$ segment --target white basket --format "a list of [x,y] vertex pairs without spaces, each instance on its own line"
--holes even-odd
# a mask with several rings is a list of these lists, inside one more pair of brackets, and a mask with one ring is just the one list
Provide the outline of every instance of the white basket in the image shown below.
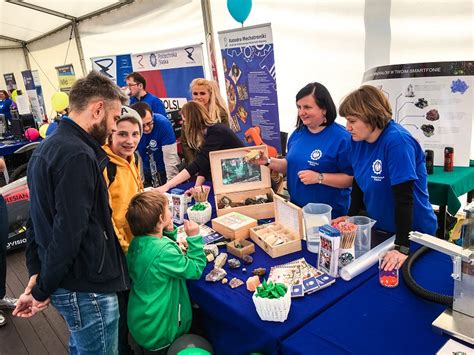
[[212,208],[209,202],[199,202],[202,204],[206,205],[206,209],[201,211],[195,211],[191,210],[192,206],[187,208],[187,212],[189,220],[191,220],[199,224],[204,224],[210,221],[212,213]]
[[255,292],[252,297],[254,303],[258,314],[261,320],[265,321],[284,322],[287,318],[290,310],[291,304],[291,293],[289,288],[286,293],[283,297],[276,299],[272,299],[257,297]]

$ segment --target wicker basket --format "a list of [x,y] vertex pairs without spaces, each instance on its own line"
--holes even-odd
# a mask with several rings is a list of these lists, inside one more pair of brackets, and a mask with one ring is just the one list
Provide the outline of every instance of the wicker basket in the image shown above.
[[212,208],[209,202],[199,202],[202,204],[206,205],[206,209],[201,211],[195,211],[191,210],[193,206],[189,207],[188,206],[187,212],[189,220],[191,220],[199,224],[204,224],[210,221],[212,213]]
[[256,291],[253,295],[252,298],[256,308],[258,314],[261,320],[265,321],[284,322],[287,318],[290,310],[291,304],[291,293],[289,288],[287,292],[283,297],[276,299],[272,299],[256,297]]

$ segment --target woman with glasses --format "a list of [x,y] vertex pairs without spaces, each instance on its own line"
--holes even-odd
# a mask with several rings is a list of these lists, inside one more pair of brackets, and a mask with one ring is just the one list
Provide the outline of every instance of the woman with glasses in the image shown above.
[[179,174],[162,186],[158,188],[158,191],[165,192],[174,187],[184,182],[194,175],[197,175],[195,186],[201,186],[205,180],[211,181],[211,177],[209,152],[242,147],[243,143],[229,127],[212,119],[204,106],[196,102],[192,101],[187,103],[182,107],[181,112],[184,121],[183,126],[190,147],[197,151],[196,158],[183,170]]

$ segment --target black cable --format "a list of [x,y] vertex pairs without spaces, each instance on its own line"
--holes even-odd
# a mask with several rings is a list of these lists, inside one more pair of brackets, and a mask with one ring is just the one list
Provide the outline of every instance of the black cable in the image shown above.
[[451,308],[453,307],[453,297],[445,295],[430,291],[424,288],[417,283],[414,279],[411,272],[412,267],[417,258],[431,249],[425,246],[424,245],[408,257],[402,268],[403,277],[408,288],[418,296],[433,302],[441,304]]

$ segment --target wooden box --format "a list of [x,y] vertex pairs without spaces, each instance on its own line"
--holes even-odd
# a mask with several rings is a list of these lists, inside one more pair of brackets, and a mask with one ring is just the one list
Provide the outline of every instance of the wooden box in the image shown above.
[[257,226],[257,220],[237,212],[232,212],[222,216],[217,217],[212,220],[212,228],[216,231],[222,234],[225,238],[233,240],[240,240],[248,238],[250,232],[250,228]]
[[302,209],[277,195],[274,195],[275,209],[275,222],[270,223],[251,228],[250,232],[250,236],[252,240],[273,258],[289,254],[301,250],[302,246],[301,240],[304,234],[303,229]]
[[[227,243],[227,252],[231,254],[240,258],[241,258],[245,255],[247,255],[251,254],[255,252],[255,244],[245,239],[239,240],[236,239]],[[236,244],[240,244],[241,247],[237,247]]]
[[[210,160],[217,216],[220,216],[232,212],[238,212],[256,219],[274,218],[274,212],[273,193],[271,186],[270,169],[264,166],[254,165],[247,163],[244,158],[245,154],[250,150],[258,150],[263,152],[267,155],[267,146],[257,146],[253,147],[248,147],[210,152]],[[224,196],[235,204],[245,204],[246,199],[250,198],[254,199],[259,196],[264,196],[270,199],[270,202],[257,204],[245,205],[234,207],[231,206],[223,207],[222,200]]]

